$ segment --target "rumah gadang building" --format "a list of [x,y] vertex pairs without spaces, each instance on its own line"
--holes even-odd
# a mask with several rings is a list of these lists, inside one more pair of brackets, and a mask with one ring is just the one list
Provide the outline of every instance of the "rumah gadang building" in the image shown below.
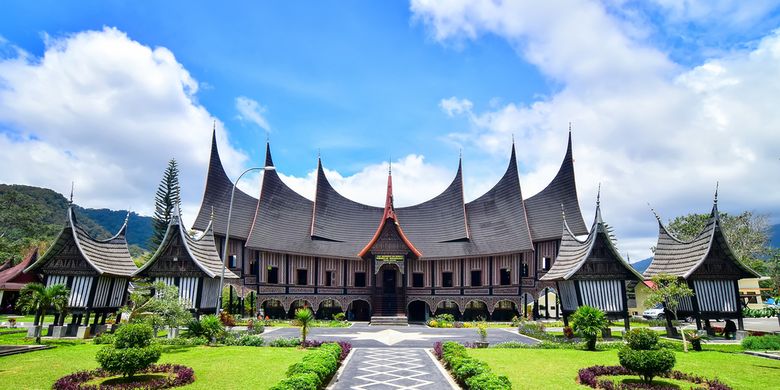
[[[523,196],[513,143],[505,173],[492,188],[473,201],[465,202],[461,161],[450,185],[440,194],[425,202],[405,207],[394,207],[392,173],[388,173],[384,208],[355,202],[338,193],[329,182],[320,159],[318,159],[315,197],[311,201],[289,187],[279,178],[272,158],[270,144],[266,145],[265,167],[275,167],[265,172],[259,193],[255,196],[236,190],[232,213],[226,265],[239,279],[233,283],[257,293],[257,302],[267,316],[289,316],[298,307],[310,307],[321,316],[342,309],[351,320],[422,321],[433,313],[448,312],[459,318],[509,319],[522,313],[541,296],[556,288],[556,280],[543,281],[543,277],[554,265],[564,230],[562,211],[566,214],[567,231],[574,235],[588,235],[579,206],[575,182],[571,136],[569,132],[568,145],[559,170],[542,192],[527,198]],[[212,229],[219,253],[224,249],[230,195],[233,185],[222,166],[214,134],[203,201],[192,229],[203,231]],[[545,303],[544,313],[559,312],[554,301]],[[534,315],[542,312],[534,305]]]

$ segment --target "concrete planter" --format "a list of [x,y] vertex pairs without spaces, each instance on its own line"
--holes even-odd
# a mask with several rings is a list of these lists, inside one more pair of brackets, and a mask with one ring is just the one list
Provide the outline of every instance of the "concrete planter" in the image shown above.
[[479,342],[475,342],[476,348],[488,348],[489,344],[489,342],[483,341],[477,341]]
[[168,333],[167,338],[169,339],[173,339],[179,336],[179,329],[178,327],[168,328]]
[[93,335],[96,336],[106,332],[109,330],[109,325],[102,324],[104,325],[95,325],[94,328]]
[[32,326],[28,328],[27,333],[27,337],[29,338],[33,338],[40,337],[41,335],[42,330],[42,326],[38,325],[40,326]]
[[49,331],[49,335],[53,338],[62,338],[67,336],[67,326],[52,326]]
[[76,338],[81,339],[87,339],[91,337],[90,328],[90,326],[79,326],[77,330],[76,337]]

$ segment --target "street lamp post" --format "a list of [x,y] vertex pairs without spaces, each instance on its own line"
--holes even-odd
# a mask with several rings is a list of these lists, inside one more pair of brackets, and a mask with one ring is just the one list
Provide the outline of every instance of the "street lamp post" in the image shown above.
[[242,173],[234,183],[231,193],[227,220],[226,225],[225,237],[223,245],[222,261],[223,265],[220,277],[220,283],[218,292],[217,309],[217,315],[222,311],[222,296],[224,285],[224,278],[227,266],[227,255],[229,242],[230,222],[234,198],[236,187],[241,178],[247,173],[254,170],[265,171],[275,170],[275,166],[269,166],[265,167],[255,167],[247,169]]

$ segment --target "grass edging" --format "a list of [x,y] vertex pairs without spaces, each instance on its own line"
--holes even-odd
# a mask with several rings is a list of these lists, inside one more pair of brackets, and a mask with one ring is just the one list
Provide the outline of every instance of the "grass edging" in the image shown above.
[[324,343],[314,351],[305,356],[302,360],[289,366],[286,372],[286,378],[280,381],[269,389],[272,390],[317,390],[325,388],[339,368],[340,364],[349,353],[351,347],[350,343]]
[[485,362],[472,357],[468,355],[466,347],[456,342],[438,342],[434,344],[434,353],[445,365],[456,381],[467,390],[508,390],[512,388],[511,383],[506,376],[493,373],[490,368]]

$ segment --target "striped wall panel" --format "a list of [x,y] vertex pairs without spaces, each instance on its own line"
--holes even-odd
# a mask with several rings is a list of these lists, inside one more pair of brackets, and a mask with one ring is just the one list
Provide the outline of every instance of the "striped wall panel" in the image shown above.
[[408,287],[413,287],[413,274],[418,273],[423,273],[423,287],[427,288],[431,288],[430,267],[430,261],[409,260],[407,263],[407,267],[406,272],[408,273],[407,282]]
[[328,258],[319,258],[319,275],[317,275],[319,286],[326,286],[326,280],[325,278],[327,270],[332,272],[331,287],[342,287],[343,260]]
[[500,269],[510,269],[510,280],[512,284],[519,284],[520,264],[522,255],[505,255],[503,256],[494,256],[493,261],[493,279],[492,284],[496,286],[500,285]]
[[179,281],[179,298],[182,303],[189,309],[195,308],[197,294],[199,277],[182,277]]
[[679,302],[678,311],[683,311],[690,312],[694,311],[692,301],[690,297],[684,297],[680,299],[679,298]]
[[202,278],[203,288],[200,303],[200,309],[215,308],[217,305],[217,293],[219,289],[219,278]]
[[443,287],[442,282],[442,272],[453,272],[453,281],[454,287],[460,286],[460,259],[450,259],[448,260],[437,260],[435,264],[435,281],[436,287]]
[[370,288],[373,284],[373,275],[371,275],[369,266],[369,262],[361,260],[347,260],[347,283],[348,287],[355,287],[355,272],[364,272],[366,275],[366,286]]
[[111,278],[100,276],[97,281],[97,285],[93,302],[92,307],[106,307],[109,299],[111,284]]
[[701,312],[737,312],[737,302],[735,286],[736,281],[730,280],[694,280],[693,282],[696,298]]
[[552,264],[557,256],[558,249],[559,243],[557,239],[552,241],[546,241],[537,243],[535,248],[536,258],[535,265],[535,269],[542,270],[542,258],[545,257],[550,258],[549,266],[552,267]]
[[307,269],[307,280],[306,285],[314,285],[315,271],[314,261],[314,257],[305,256],[289,255],[290,262],[289,260],[290,267],[288,271],[288,278],[289,284],[297,284],[296,278],[298,269]]
[[259,279],[260,283],[267,283],[268,267],[274,267],[278,268],[279,284],[285,284],[286,267],[285,256],[284,254],[277,253],[261,252],[261,265]]
[[90,291],[92,286],[93,281],[95,278],[91,276],[75,276],[71,286],[71,292],[68,305],[70,307],[86,307],[88,303]]
[[578,306],[576,290],[575,281],[563,281],[558,283],[560,291],[560,298],[563,310],[568,311],[572,311],[576,310]]
[[120,307],[124,303],[123,301],[127,287],[128,279],[122,278],[115,278],[108,306],[113,308],[114,307]]
[[481,285],[485,286],[489,284],[489,258],[479,258],[475,259],[465,259],[465,276],[464,282],[465,286],[471,286],[471,271],[475,271],[477,270],[481,271]]
[[169,286],[175,285],[175,278],[173,277],[157,277],[156,279],[155,277],[155,282],[161,282]]
[[622,295],[622,286],[620,280],[580,280],[579,283],[583,306],[586,305],[598,308],[606,312],[619,312],[624,310]]
[[46,283],[46,287],[50,287],[54,285],[60,284],[66,286],[67,286],[67,281],[68,277],[64,275],[48,275]]

